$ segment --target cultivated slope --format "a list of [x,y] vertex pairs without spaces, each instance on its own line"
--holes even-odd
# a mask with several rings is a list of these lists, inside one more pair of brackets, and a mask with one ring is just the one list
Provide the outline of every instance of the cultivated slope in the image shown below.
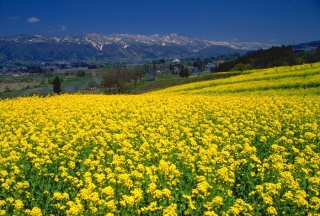
[[[320,208],[319,190],[320,186],[320,102],[318,80],[320,64],[273,68],[247,72],[234,78],[190,84],[152,93],[137,95],[96,95],[66,94],[44,97],[37,96],[0,100],[0,215],[170,215],[318,215]],[[269,96],[262,96],[263,91]]]
[[264,69],[252,70],[246,71],[240,75],[225,79],[213,80],[177,86],[159,91],[156,93],[164,93],[195,94],[219,95],[223,94],[238,94],[245,95],[249,94],[256,95],[277,95],[282,94],[289,95],[299,94],[297,95],[310,94],[320,95],[320,63],[316,63],[314,64],[308,64],[293,66],[286,66]]

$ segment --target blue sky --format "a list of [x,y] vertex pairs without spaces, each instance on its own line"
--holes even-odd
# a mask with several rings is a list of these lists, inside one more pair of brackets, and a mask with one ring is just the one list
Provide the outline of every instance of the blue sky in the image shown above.
[[281,44],[285,45],[320,40],[320,0],[0,0],[1,4],[0,25],[0,36],[2,37],[20,34],[41,34],[49,36],[57,36],[70,35],[77,36],[87,33],[98,33],[102,34],[123,33],[148,35],[157,34],[164,35],[173,33],[203,39],[219,41],[250,41]]

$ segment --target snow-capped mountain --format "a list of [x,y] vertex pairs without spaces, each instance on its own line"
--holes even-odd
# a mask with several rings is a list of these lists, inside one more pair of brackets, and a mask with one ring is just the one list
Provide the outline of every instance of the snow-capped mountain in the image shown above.
[[[24,53],[28,53],[27,57],[22,58],[26,60],[36,59],[40,57],[46,57],[42,60],[48,59],[52,60],[56,59],[59,60],[80,59],[78,60],[94,58],[93,59],[109,60],[131,58],[143,59],[152,58],[169,58],[176,57],[181,58],[196,55],[219,55],[234,52],[244,53],[250,50],[263,49],[268,48],[276,44],[267,44],[255,42],[231,42],[203,40],[176,34],[162,35],[157,34],[149,36],[144,35],[122,34],[116,34],[104,35],[93,33],[80,36],[71,36],[51,37],[40,35],[20,35],[0,38],[0,53],[5,52],[7,58],[22,59],[12,48],[21,50],[20,54]],[[30,54],[30,49],[34,52]]]
[[234,49],[251,50],[268,48],[276,44],[269,44],[254,42],[233,42],[217,41],[203,40],[185,36],[177,35],[179,34],[161,35],[156,34],[149,36],[142,35],[124,34],[117,34],[103,35],[95,33],[83,35],[78,37],[72,36],[51,37],[40,35],[22,35],[7,37],[0,38],[1,41],[6,41],[24,43],[37,43],[41,42],[50,43],[59,43],[66,42],[82,44],[90,44],[97,49],[102,50],[103,45],[112,44],[119,44],[125,46],[129,46],[133,44],[158,45],[163,46],[184,46],[193,47],[199,49],[214,45],[226,46]]

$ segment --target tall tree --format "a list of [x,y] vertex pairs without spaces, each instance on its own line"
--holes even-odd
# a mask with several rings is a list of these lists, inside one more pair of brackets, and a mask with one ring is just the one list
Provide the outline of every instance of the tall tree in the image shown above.
[[124,87],[126,84],[127,83],[131,81],[131,76],[129,70],[126,68],[120,67],[118,67],[114,69],[115,71],[115,79],[116,77],[115,83],[118,90],[118,94],[123,93]]
[[110,69],[105,72],[107,73],[104,73],[102,81],[102,85],[107,88],[108,88],[108,91],[111,92],[111,88],[115,85],[115,74],[114,70]]
[[53,83],[53,89],[54,93],[55,93],[59,94],[61,91],[61,82],[58,76],[55,76],[57,77],[53,80],[52,85]]
[[200,60],[198,68],[199,71],[202,72],[204,71],[204,64],[203,60]]
[[184,74],[186,78],[189,77],[190,73],[188,67],[185,67],[185,73]]
[[143,75],[143,67],[139,65],[137,66],[135,66],[132,71],[132,79],[133,79],[135,83],[135,87],[136,87],[137,81],[140,80],[140,85],[141,83],[141,82]]
[[157,67],[156,68],[156,64],[153,64],[153,80],[155,80]]
[[198,61],[194,61],[192,66],[194,67],[198,67],[197,68],[201,65],[200,64]]
[[169,68],[169,70],[173,75],[174,71],[174,66],[170,63]]
[[185,70],[184,65],[181,65],[179,74],[180,76],[181,77],[185,77]]

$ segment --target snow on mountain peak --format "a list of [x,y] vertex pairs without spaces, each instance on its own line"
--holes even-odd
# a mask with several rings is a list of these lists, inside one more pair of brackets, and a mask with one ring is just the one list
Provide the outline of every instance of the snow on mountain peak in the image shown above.
[[186,46],[190,51],[195,50],[200,50],[206,47],[216,45],[225,46],[236,49],[243,50],[253,50],[263,48],[268,48],[276,44],[266,44],[255,42],[237,42],[215,41],[196,39],[196,38],[178,35],[177,33],[173,33],[169,35],[164,35],[154,34],[150,36],[143,35],[123,34],[114,34],[104,35],[96,33],[89,33],[91,34],[86,34],[79,37],[69,36],[68,35],[60,37],[49,37],[37,34],[38,35],[21,35],[10,37],[0,38],[0,40],[34,43],[41,42],[53,42],[58,43],[65,42],[83,44],[90,44],[98,50],[102,50],[102,47],[107,44],[116,44],[126,47],[133,44],[160,45],[158,46]]

